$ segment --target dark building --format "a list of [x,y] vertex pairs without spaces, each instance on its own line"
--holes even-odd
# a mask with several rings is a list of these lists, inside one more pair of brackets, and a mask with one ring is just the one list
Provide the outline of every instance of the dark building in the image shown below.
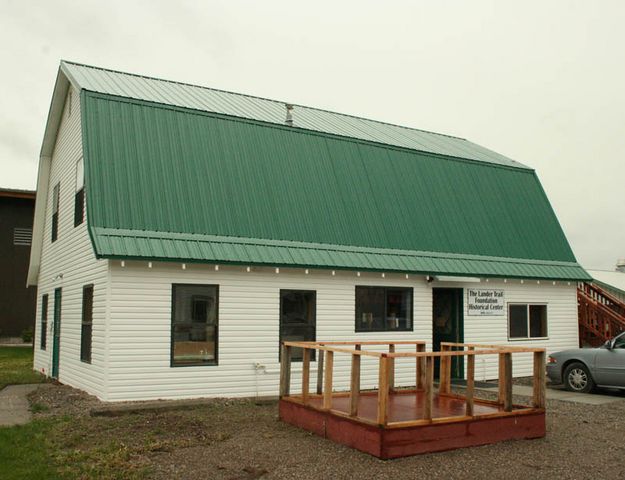
[[35,202],[35,192],[26,190],[0,189],[0,337],[20,337],[24,330],[34,327],[36,301],[36,288],[26,288],[27,275],[31,246],[32,230]]

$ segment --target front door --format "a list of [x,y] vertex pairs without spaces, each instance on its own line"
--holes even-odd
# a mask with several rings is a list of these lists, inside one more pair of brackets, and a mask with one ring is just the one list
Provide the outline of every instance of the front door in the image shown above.
[[60,344],[61,313],[62,288],[57,288],[54,292],[54,302],[53,325],[52,366],[51,377],[58,380],[59,366]]
[[[463,289],[453,288],[433,288],[433,347],[434,351],[439,351],[441,342],[447,342],[462,343],[464,340],[463,329],[463,308],[462,304],[463,296]],[[463,378],[463,357],[459,356],[452,359],[451,374],[452,378]],[[439,378],[439,370],[440,362],[437,357],[435,360],[435,377]]]

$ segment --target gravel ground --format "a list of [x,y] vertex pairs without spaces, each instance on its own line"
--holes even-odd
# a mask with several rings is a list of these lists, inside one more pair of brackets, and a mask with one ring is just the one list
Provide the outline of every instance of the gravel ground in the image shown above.
[[[533,386],[533,377],[531,376],[527,376],[525,377],[516,377],[512,379],[512,381],[513,385],[528,386]],[[498,380],[487,380],[483,383],[493,383],[491,384],[496,385],[498,384]],[[549,385],[549,380],[548,383]]]
[[[147,477],[157,479],[308,479],[392,478],[397,479],[412,479],[421,477],[450,479],[472,477],[478,479],[555,479],[618,478],[618,465],[625,456],[625,441],[622,430],[625,413],[625,399],[599,407],[548,400],[547,437],[543,439],[505,442],[493,445],[384,461],[342,446],[282,423],[277,418],[277,403],[258,405],[246,400],[215,400],[206,405],[173,412],[147,412],[116,417],[89,417],[89,409],[103,405],[95,398],[65,386],[45,385],[30,396],[38,417],[71,415],[73,419],[62,434],[76,437],[72,447],[83,445],[95,446],[113,441],[123,446],[128,471],[147,471]],[[527,400],[520,396],[516,401]]]

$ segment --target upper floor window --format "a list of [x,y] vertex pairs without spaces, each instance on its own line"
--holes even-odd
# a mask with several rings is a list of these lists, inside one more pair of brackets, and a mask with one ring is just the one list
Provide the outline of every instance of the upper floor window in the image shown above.
[[83,223],[84,219],[84,168],[83,159],[81,158],[76,165],[76,180],[74,208],[74,225],[75,227]]
[[413,289],[402,287],[386,287],[356,286],[356,321],[355,332],[380,331],[404,331],[413,329],[413,314],[412,309]]
[[51,237],[51,241],[54,242],[58,238],[59,220],[59,214],[60,192],[60,183],[58,183],[53,187],[52,204],[52,220]]
[[514,339],[546,338],[548,336],[547,325],[547,305],[542,304],[508,304],[509,338]]

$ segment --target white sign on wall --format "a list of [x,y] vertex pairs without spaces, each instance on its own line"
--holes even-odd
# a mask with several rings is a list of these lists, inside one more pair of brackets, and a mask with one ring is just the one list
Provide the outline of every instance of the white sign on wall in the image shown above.
[[467,292],[468,299],[467,306],[467,311],[468,315],[478,316],[491,315],[505,315],[504,304],[504,290],[480,289],[468,289]]

